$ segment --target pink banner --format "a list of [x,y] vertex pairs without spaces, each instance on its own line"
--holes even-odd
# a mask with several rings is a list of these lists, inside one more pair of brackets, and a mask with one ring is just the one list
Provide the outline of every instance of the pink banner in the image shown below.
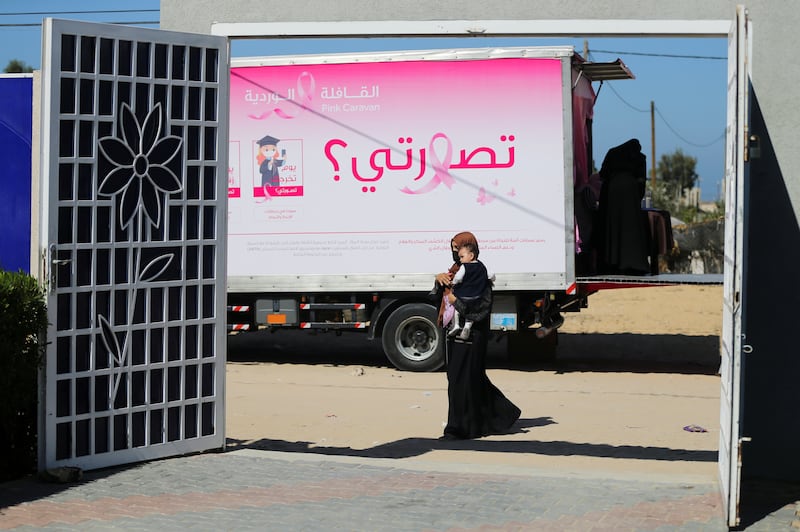
[[[506,236],[520,239],[515,247],[535,248],[541,267],[551,272],[564,270],[565,108],[561,58],[509,58],[480,60],[369,62],[330,64],[234,67],[231,72],[230,119],[231,160],[229,181],[240,194],[229,193],[229,230],[234,248],[288,250],[297,235],[351,235],[355,242],[327,246],[314,239],[309,248],[325,256],[329,270],[347,272],[356,264],[370,271],[417,271],[424,266],[413,256],[386,261],[390,251],[411,235],[469,230],[500,241]],[[287,271],[313,271],[303,251],[280,262]],[[249,267],[243,250],[233,267],[250,274],[265,257],[253,258]],[[498,261],[515,261],[511,246],[498,245],[495,255]],[[361,245],[359,235],[390,235]],[[443,259],[426,244],[437,265]],[[253,246],[254,235],[264,235],[259,246]],[[540,253],[550,245],[557,253]]]

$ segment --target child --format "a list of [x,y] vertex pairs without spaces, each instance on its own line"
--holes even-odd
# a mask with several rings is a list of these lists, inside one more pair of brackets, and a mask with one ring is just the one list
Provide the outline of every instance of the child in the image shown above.
[[[484,264],[475,258],[476,253],[475,246],[468,243],[459,248],[458,254],[461,266],[452,279],[452,290],[456,297],[466,302],[481,296],[486,289],[487,283],[494,282],[494,276],[489,274]],[[454,308],[448,336],[456,336],[460,339],[465,340],[469,338],[473,322],[467,319],[461,327],[459,313]]]

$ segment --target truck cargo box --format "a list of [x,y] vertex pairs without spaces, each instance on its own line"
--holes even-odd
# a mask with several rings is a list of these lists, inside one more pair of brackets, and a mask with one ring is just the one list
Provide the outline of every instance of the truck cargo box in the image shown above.
[[[229,230],[229,286],[232,291],[313,289],[320,291],[363,290],[419,290],[431,284],[431,274],[446,267],[450,236],[466,229],[477,235],[488,267],[497,275],[497,289],[565,289],[574,279],[572,107],[573,49],[569,47],[459,50],[235,60],[231,71]],[[263,159],[269,149],[271,162]]]

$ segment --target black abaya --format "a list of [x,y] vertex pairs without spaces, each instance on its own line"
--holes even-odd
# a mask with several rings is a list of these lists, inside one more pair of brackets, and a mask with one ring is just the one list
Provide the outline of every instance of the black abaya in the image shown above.
[[[486,374],[485,362],[488,344],[489,326],[488,314],[481,319],[474,322],[469,342],[449,337],[447,342],[448,412],[448,422],[444,431],[445,437],[468,439],[507,432],[521,415],[520,409],[509,400],[490,381]],[[458,308],[461,302],[457,300],[455,304],[459,312],[466,310]]]
[[602,273],[619,273],[642,274],[649,273],[649,230],[646,217],[641,208],[641,201],[645,192],[646,168],[646,157],[641,153],[638,139],[631,140],[608,151],[600,171],[602,183],[599,205],[598,226],[595,236],[595,242],[599,252],[599,267]]

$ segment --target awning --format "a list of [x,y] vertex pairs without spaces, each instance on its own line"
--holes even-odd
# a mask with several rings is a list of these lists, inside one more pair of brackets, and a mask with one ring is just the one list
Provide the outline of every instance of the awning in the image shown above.
[[574,66],[592,81],[618,80],[625,79],[635,79],[635,77],[625,64],[619,58],[612,62],[584,62],[576,61]]

